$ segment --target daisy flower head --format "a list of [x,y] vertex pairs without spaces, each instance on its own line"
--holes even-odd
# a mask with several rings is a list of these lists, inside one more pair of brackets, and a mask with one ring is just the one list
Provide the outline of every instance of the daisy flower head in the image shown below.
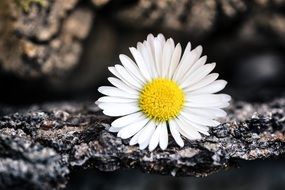
[[228,107],[231,96],[224,94],[216,94],[228,84],[225,80],[217,80],[219,75],[211,72],[217,64],[213,63],[206,64],[207,56],[202,56],[202,48],[200,45],[192,50],[190,41],[183,52],[180,44],[175,44],[172,38],[167,39],[160,33],[156,38],[150,33],[144,42],[138,42],[136,48],[131,46],[130,51],[134,59],[122,54],[119,56],[121,63],[108,68],[115,77],[109,77],[108,80],[114,86],[105,86],[99,87],[98,91],[105,95],[96,102],[105,115],[119,117],[112,122],[109,132],[117,132],[117,136],[123,139],[131,138],[129,143],[132,145],[139,144],[139,149],[145,149],[147,146],[151,152],[158,146],[163,150],[167,148],[169,139],[168,140],[169,133],[180,147],[184,146],[184,139],[193,140],[201,139],[203,135],[209,135],[208,131],[209,127],[213,127],[219,125],[217,118],[226,116],[226,112],[222,108]]

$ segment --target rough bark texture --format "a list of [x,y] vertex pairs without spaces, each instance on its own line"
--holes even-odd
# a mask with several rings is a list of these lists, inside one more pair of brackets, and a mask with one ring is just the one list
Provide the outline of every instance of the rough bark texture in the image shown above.
[[80,42],[88,35],[92,22],[93,11],[78,5],[78,0],[63,0],[59,1],[47,0],[4,0],[0,2],[0,53],[0,64],[4,70],[8,71],[27,78],[34,77],[56,75],[60,75],[74,67],[78,62],[82,49]]
[[15,109],[1,106],[0,130],[0,189],[12,188],[29,189],[57,189],[64,188],[67,182],[68,175],[73,167],[88,168],[96,168],[103,171],[112,171],[122,168],[136,168],[149,173],[156,173],[177,176],[206,176],[211,173],[229,168],[238,164],[240,160],[253,160],[279,156],[285,152],[285,115],[284,111],[285,103],[285,97],[267,103],[254,105],[243,102],[234,102],[228,111],[229,115],[221,125],[210,130],[211,135],[199,141],[187,141],[184,148],[178,148],[171,137],[168,148],[164,151],[158,149],[152,152],[145,150],[139,150],[137,146],[128,146],[128,140],[122,140],[107,131],[112,119],[103,115],[99,109],[93,104],[85,103],[69,103],[71,102],[49,104],[18,110],[18,113],[8,114],[16,111]]
[[139,28],[145,27],[150,28],[157,28],[161,30],[161,28],[171,29],[175,31],[179,31],[183,33],[187,33],[191,36],[204,38],[209,35],[216,32],[231,28],[238,36],[249,39],[255,39],[265,32],[275,34],[277,38],[284,40],[285,27],[284,0],[255,0],[251,1],[243,0],[198,0],[200,1],[192,0],[171,1],[167,0],[139,0],[129,6],[117,11],[116,16],[118,20],[129,25]]
[[[233,43],[240,43],[243,41],[254,41],[261,39],[266,40],[268,36],[280,43],[284,45],[285,39],[285,11],[284,0],[255,0],[251,1],[243,0],[183,0],[179,1],[159,0],[120,1],[102,0],[91,0],[87,1],[73,0],[64,0],[60,1],[48,0],[1,0],[0,5],[0,64],[4,70],[25,77],[23,78],[66,74],[63,71],[71,70],[78,62],[82,51],[81,42],[88,34],[93,21],[92,14],[102,14],[102,18],[110,17],[113,19],[108,19],[109,25],[125,25],[129,27],[155,30],[156,29],[160,32],[168,32],[177,31],[185,36],[191,37],[191,40],[205,40],[212,35],[217,36],[224,36],[224,30],[228,34],[232,35],[231,39],[239,39]],[[100,12],[97,11],[102,8],[105,8]],[[92,2],[94,7],[90,6]]]

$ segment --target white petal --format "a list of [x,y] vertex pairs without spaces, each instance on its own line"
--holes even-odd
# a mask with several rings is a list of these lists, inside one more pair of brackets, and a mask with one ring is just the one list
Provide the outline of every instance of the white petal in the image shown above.
[[199,132],[205,135],[209,135],[209,132],[208,134],[209,128],[206,126],[197,124],[189,120],[183,116],[181,114],[180,118],[184,120],[184,122],[188,124],[188,126],[192,127],[193,128]]
[[163,49],[164,44],[166,43],[166,38],[165,40],[164,34],[163,36],[160,32],[160,35],[159,33],[155,39],[157,42],[158,40],[160,44],[162,49]]
[[177,128],[180,134],[190,140],[194,140],[194,138],[193,137],[188,135],[187,133],[182,130],[180,126],[182,125],[182,123],[177,117],[176,119],[172,121],[175,123],[176,123]]
[[181,83],[184,76],[187,72],[192,67],[195,62],[196,56],[196,49],[192,50],[191,52],[185,53],[183,54],[186,54],[184,59],[181,60],[174,74],[173,79],[180,83]]
[[165,78],[167,76],[169,68],[172,55],[173,51],[173,43],[172,45],[173,41],[172,39],[168,39],[165,44],[163,48],[162,56],[162,60],[161,69],[162,69],[161,73],[163,78]]
[[197,70],[199,68],[204,65],[205,65],[206,61],[207,61],[207,57],[206,55],[201,57],[199,56],[201,55],[197,55],[198,54],[197,52],[199,52],[200,48],[197,47],[196,52],[196,57],[195,63],[191,69],[193,71]]
[[133,123],[121,129],[117,135],[117,136],[123,138],[121,139],[125,139],[129,138],[134,135],[138,132],[146,125],[149,120],[145,118],[140,121]]
[[110,96],[119,97],[134,99],[138,99],[138,96],[133,94],[128,93],[117,88],[112,86],[102,86],[98,88],[98,91],[103,94],[106,95]]
[[145,63],[143,58],[141,54],[136,48],[132,47],[131,46],[130,50],[140,70],[140,71],[144,77],[147,81],[151,80],[151,76],[149,72],[149,67],[148,69],[147,63]]
[[150,33],[149,35],[148,33],[147,40],[148,41],[150,42],[154,40],[154,35]]
[[151,34],[150,33],[147,37],[147,41],[146,41],[149,46],[150,50],[151,50],[151,54],[154,59],[155,62],[155,50],[154,45],[155,37]]
[[162,45],[163,46],[165,42],[165,38],[163,34],[159,33],[157,37],[158,41],[159,39]]
[[178,127],[179,132],[184,136],[190,140],[194,140],[202,138],[201,137],[201,135],[194,129],[183,120],[180,118],[177,119],[173,121],[176,122]]
[[118,79],[114,77],[109,77],[108,79],[110,83],[117,87],[118,88],[131,94],[134,94],[138,96],[139,94],[139,93],[136,89],[132,88],[125,83],[121,80]]
[[185,71],[185,75],[182,77],[181,77],[179,81],[180,83],[188,79],[192,74],[194,72],[205,64],[207,60],[207,56],[204,56],[200,58],[196,61],[195,60],[198,58],[194,56],[195,57],[194,62],[193,66],[189,69]]
[[142,131],[138,139],[138,143],[141,144],[142,144],[146,141],[150,139],[155,130],[155,126],[154,122],[150,121],[142,130]]
[[167,126],[165,122],[162,123],[162,128],[160,134],[159,141],[159,145],[162,150],[165,150],[167,148],[168,144],[168,135]]
[[143,142],[139,142],[139,148],[142,150],[146,148],[148,146],[153,133],[154,133],[155,129],[155,124],[151,121],[150,120],[151,124],[149,124],[153,127],[148,127],[148,129],[145,129],[148,131],[143,130],[145,131],[142,131],[139,137],[140,138],[143,134],[143,140],[139,140],[141,139],[138,140]]
[[121,129],[119,128],[117,128],[111,127],[109,129],[110,132],[117,132]]
[[[117,70],[116,66],[119,66],[117,65],[113,66],[115,67],[108,67],[108,70],[114,75],[125,83],[129,85],[129,86],[138,90],[141,89],[137,86],[139,86],[138,83],[139,82],[134,82],[132,78],[131,82],[129,79],[129,82],[126,78],[126,77],[121,76],[126,72],[122,73],[121,73]],[[119,65],[122,67],[124,66]],[[128,77],[130,75],[129,73]]]
[[138,120],[143,117],[143,113],[139,112],[136,112],[138,113],[134,113],[123,117],[121,117],[113,121],[111,124],[112,127],[119,128],[126,126],[132,123],[137,121]]
[[138,138],[140,135],[142,131],[142,129],[134,135],[131,139],[129,143],[129,145],[133,146],[134,145],[138,143]]
[[140,150],[144,150],[149,144],[149,139],[144,142],[145,143],[139,144],[139,148]]
[[196,94],[186,93],[186,101],[184,105],[187,107],[208,107],[219,108],[223,108],[229,106],[229,103],[228,103],[231,99],[231,97],[229,95],[225,94]]
[[136,103],[100,103],[99,102],[98,107],[102,109],[104,114],[106,115],[113,116],[121,116],[126,115],[139,111],[140,109],[137,105]]
[[194,61],[196,61],[201,57],[203,49],[201,45],[200,45],[195,48],[196,50],[196,60]]
[[191,49],[191,44],[192,43],[188,42],[185,49],[181,58],[181,62],[184,61],[184,60],[189,53],[190,53]]
[[97,100],[99,105],[99,103],[128,103],[137,102],[137,99],[126,98],[118,97],[108,96],[104,96],[102,97]]
[[215,114],[216,117],[226,117],[227,115],[227,114],[224,110],[217,108],[213,108],[211,109],[213,114]]
[[136,78],[142,82],[146,81],[145,80],[142,75],[137,66],[129,57],[123,54],[120,54],[119,57],[120,60],[123,65],[130,74],[132,74],[132,76]]
[[187,92],[192,91],[194,91],[195,95],[197,93],[196,90],[206,86],[212,83],[218,78],[219,74],[217,73],[212,73],[205,77],[200,81],[195,84],[191,85],[187,87],[186,87],[185,91]]
[[162,50],[161,42],[157,39],[155,39],[154,44],[155,60],[156,70],[159,78],[160,77],[162,76],[161,66]]
[[131,86],[136,87],[139,91],[142,87],[143,83],[131,75],[130,74],[123,66],[117,64],[116,66],[115,64],[115,69],[117,70],[121,77],[121,78],[123,81]]
[[[199,85],[199,87],[197,82],[195,85],[192,85],[198,89],[198,90],[193,91],[193,93],[198,94],[207,93],[211,94],[212,93],[216,93],[224,89],[227,84],[227,81],[223,80],[217,80],[215,81],[210,84],[206,86],[204,86],[204,84],[201,83],[203,81],[198,82],[200,83]],[[203,86],[205,87],[201,87],[203,88],[200,87]],[[193,90],[193,87],[192,88]]]
[[175,48],[172,56],[168,72],[168,78],[170,79],[172,78],[177,67],[179,63],[182,51],[181,45],[178,43]]
[[197,129],[190,125],[188,121],[187,123],[187,119],[186,121],[182,116],[179,116],[178,119],[182,122],[181,129],[187,133],[187,134],[191,136],[195,139],[201,139],[202,137],[200,133],[199,133]]
[[225,111],[221,109],[217,108],[191,108],[185,107],[184,109],[188,112],[197,114],[203,116],[213,119],[219,117],[225,117],[227,115]]
[[198,82],[206,76],[215,68],[216,64],[214,63],[210,64],[208,64],[204,65],[192,73],[186,80],[181,83],[181,88],[184,88],[194,84],[197,82]]
[[180,135],[177,124],[173,121],[171,120],[170,119],[169,124],[170,131],[176,143],[181,147],[185,146],[184,145],[184,143]]
[[159,123],[155,130],[150,140],[149,145],[149,151],[152,151],[158,146],[160,134],[162,127],[161,123],[160,125]]
[[[200,56],[201,58],[202,50],[203,50],[202,46],[197,46],[196,48],[191,51],[192,53],[193,58],[194,56],[194,61],[193,62],[196,63],[192,66],[194,66],[194,69],[197,61],[199,61]],[[182,62],[183,58],[182,56],[181,62]],[[185,51],[186,53],[186,49],[187,49],[186,47]],[[191,68],[193,67],[188,67]]]
[[182,112],[181,111],[181,115],[188,119],[188,120],[193,122],[197,124],[208,126],[214,126],[212,127],[219,125],[220,123],[214,120],[210,119],[207,117],[200,116],[186,111]]
[[174,40],[171,38],[169,38],[170,42],[170,44],[172,52],[171,55],[173,53],[175,46]]
[[149,63],[150,68],[152,75],[153,78],[157,78],[158,76],[158,74],[156,68],[155,58],[154,49],[154,45],[150,43],[147,42],[149,41],[145,41],[144,43],[145,47],[146,50],[148,55],[148,59],[147,59]]
[[197,107],[206,108],[208,107],[213,108],[225,108],[229,106],[230,104],[227,102],[217,102],[209,104],[202,103],[192,102],[187,102],[184,104],[186,107],[193,108]]
[[191,103],[195,103],[206,104],[210,105],[213,104],[220,102],[227,102],[231,100],[231,97],[229,95],[225,94],[193,94],[187,93],[186,96],[186,101],[190,103],[188,104],[191,105]]
[[142,56],[145,64],[147,64],[148,71],[151,78],[155,78],[156,77],[155,73],[156,73],[154,60],[151,52],[151,49],[148,43],[146,42],[148,41],[144,41],[143,45],[142,43],[138,43],[137,49],[138,49]]

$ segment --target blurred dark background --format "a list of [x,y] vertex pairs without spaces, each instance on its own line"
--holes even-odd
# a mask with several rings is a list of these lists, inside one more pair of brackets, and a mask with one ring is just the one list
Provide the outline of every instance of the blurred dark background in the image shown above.
[[[204,49],[203,54],[208,56],[208,62],[217,62],[216,72],[220,72],[220,78],[226,79],[229,83],[225,91],[231,94],[235,100],[243,100],[255,102],[266,101],[283,94],[285,63],[284,65],[285,28],[284,1],[271,1],[263,0],[249,1],[236,0],[228,1],[169,1],[165,0],[157,1],[87,1],[76,1],[64,9],[63,2],[43,1],[47,4],[27,3],[28,7],[15,16],[12,9],[17,9],[22,4],[1,3],[3,8],[1,20],[2,24],[1,51],[0,62],[2,67],[0,78],[1,91],[0,100],[2,104],[21,105],[62,100],[83,100],[94,101],[98,96],[97,87],[107,83],[106,77],[110,75],[106,68],[119,62],[118,55],[122,53],[130,55],[128,47],[135,46],[138,41],[143,41],[149,32],[155,34],[162,33],[167,37],[172,37],[176,43],[180,42],[184,47],[189,40],[194,47],[201,44]],[[58,25],[52,26],[56,19],[60,20]],[[56,43],[60,44],[60,48],[54,47]],[[62,6],[61,12],[56,7]],[[66,15],[60,17],[59,12]]]
[[[179,1],[165,0],[126,0],[122,1],[108,0],[80,0],[65,1],[43,0],[38,1],[28,0],[1,0],[0,5],[0,105],[11,106],[28,106],[33,104],[60,101],[85,101],[94,102],[99,95],[97,91],[98,86],[107,84],[106,77],[110,75],[106,68],[119,62],[118,55],[122,53],[130,55],[128,47],[135,46],[138,41],[143,41],[149,32],[155,34],[162,33],[167,37],[172,37],[176,43],[180,42],[184,48],[187,42],[191,41],[193,47],[203,45],[203,54],[208,56],[208,62],[218,62],[214,71],[220,73],[220,77],[229,82],[225,92],[229,93],[235,101],[240,100],[252,102],[265,102],[284,95],[285,77],[285,0],[255,0],[251,1],[243,0],[183,0]],[[266,190],[278,190],[285,189],[285,168],[284,161],[255,162],[240,169],[212,175],[206,178],[175,178],[163,176],[144,174],[137,171],[124,171],[107,173],[91,170],[84,171],[75,169],[70,177],[70,183],[67,189],[101,189],[105,190],[150,189],[179,190],[190,189],[197,190],[210,189],[220,189],[243,190],[251,189]]]
[[285,187],[284,180],[285,182],[285,167],[284,160],[264,161],[255,161],[251,163],[241,163],[241,168],[227,171],[221,173],[213,174],[205,178],[183,177],[160,176],[160,175],[142,173],[139,171],[122,171],[111,173],[102,172],[91,170],[80,171],[76,172],[71,176],[70,183],[67,189],[72,190],[80,189],[83,190],[90,190],[94,189],[103,190],[146,190],[144,189],[153,190],[210,190],[222,190],[226,189],[233,190],[283,190]]

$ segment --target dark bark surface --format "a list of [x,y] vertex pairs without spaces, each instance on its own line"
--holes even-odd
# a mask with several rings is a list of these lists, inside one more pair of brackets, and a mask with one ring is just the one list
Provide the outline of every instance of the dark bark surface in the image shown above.
[[103,171],[112,171],[124,168],[136,168],[148,173],[154,173],[177,176],[195,176],[200,177],[236,166],[242,160],[251,160],[273,158],[282,155],[285,151],[285,126],[284,113],[285,101],[284,97],[262,104],[251,104],[244,102],[233,102],[231,107],[227,110],[229,114],[222,124],[210,130],[210,136],[198,141],[186,141],[184,148],[178,148],[171,137],[168,148],[164,151],[158,149],[152,152],[145,150],[139,150],[137,146],[128,146],[128,140],[122,140],[107,131],[112,119],[103,115],[99,109],[92,103],[68,102],[46,104],[29,108],[17,109],[1,106],[0,133],[0,189],[12,188],[29,189],[63,189],[68,181],[68,177],[73,168],[96,168]]

